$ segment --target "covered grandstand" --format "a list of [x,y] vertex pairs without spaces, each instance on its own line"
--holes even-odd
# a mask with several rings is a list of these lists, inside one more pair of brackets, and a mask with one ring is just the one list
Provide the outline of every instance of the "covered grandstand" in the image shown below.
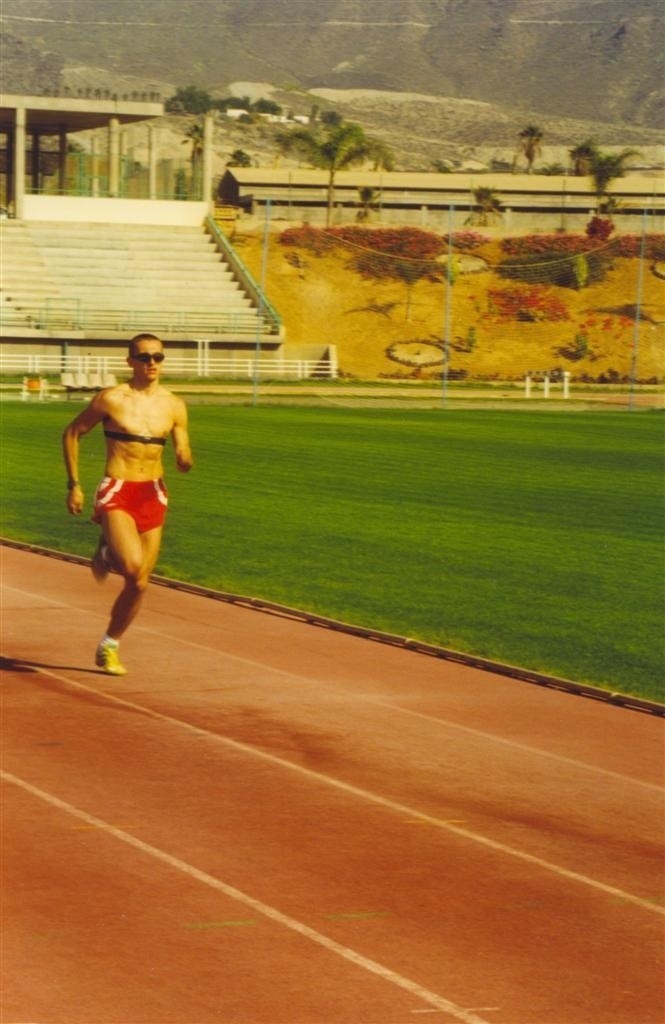
[[[288,351],[279,314],[237,255],[215,219],[211,190],[211,118],[205,118],[200,174],[183,190],[165,191],[160,176],[159,145],[151,123],[164,113],[162,103],[5,95],[0,98],[0,127],[5,139],[0,186],[2,262],[0,272],[0,365],[4,373],[21,372],[39,364],[44,372],[105,374],[123,359],[125,342],[139,330],[157,330],[193,375],[246,373],[248,362],[278,376],[334,375],[334,359],[316,344]],[[144,120],[150,137],[148,165],[139,188],[129,187],[122,147],[122,125]],[[81,160],[71,144],[71,135],[93,128],[107,137],[104,145]]]

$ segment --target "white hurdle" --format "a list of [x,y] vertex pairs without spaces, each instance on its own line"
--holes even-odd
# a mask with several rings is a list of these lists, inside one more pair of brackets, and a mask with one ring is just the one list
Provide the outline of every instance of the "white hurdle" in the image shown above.
[[[553,376],[551,371],[528,371],[525,376],[525,398],[530,399],[533,391],[538,379],[542,379],[543,397],[547,399],[551,398],[551,389],[555,383]],[[570,396],[570,371],[563,371],[561,375],[562,390],[561,397],[567,400]]]

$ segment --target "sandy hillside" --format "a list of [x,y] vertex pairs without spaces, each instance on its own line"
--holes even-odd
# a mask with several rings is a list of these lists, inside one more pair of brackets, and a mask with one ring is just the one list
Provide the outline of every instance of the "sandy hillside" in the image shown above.
[[[281,245],[278,232],[270,236],[266,268],[267,294],[285,323],[287,344],[337,345],[340,373],[357,379],[441,375],[441,343],[447,332],[451,350],[451,374],[479,379],[519,379],[529,370],[570,370],[573,380],[621,379],[629,377],[635,341],[635,305],[639,292],[638,259],[617,259],[603,282],[581,289],[546,287],[546,294],[566,318],[559,321],[529,322],[499,319],[490,311],[489,292],[514,286],[491,270],[500,257],[496,242],[479,251],[488,266],[479,272],[459,272],[451,291],[450,314],[446,314],[446,284],[420,280],[410,290],[402,281],[365,279],[348,266],[351,253],[343,250],[323,256]],[[642,301],[637,353],[637,378],[644,383],[665,380],[665,281],[658,275],[663,265],[645,266],[641,287]],[[263,235],[238,232],[233,241],[238,252],[257,280],[262,279]]]

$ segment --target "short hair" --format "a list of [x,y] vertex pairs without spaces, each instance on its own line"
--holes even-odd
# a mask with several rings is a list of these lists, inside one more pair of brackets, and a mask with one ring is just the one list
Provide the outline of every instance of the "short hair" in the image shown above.
[[163,344],[159,337],[151,333],[139,333],[129,341],[128,346],[129,355],[134,357],[134,346],[141,341],[156,341]]

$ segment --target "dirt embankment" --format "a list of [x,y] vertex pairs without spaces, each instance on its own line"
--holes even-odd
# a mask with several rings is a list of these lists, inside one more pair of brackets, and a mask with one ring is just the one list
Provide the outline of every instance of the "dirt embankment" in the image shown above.
[[[641,282],[639,259],[614,258],[603,280],[579,289],[541,285],[562,319],[511,319],[497,315],[494,297],[509,288],[529,286],[500,277],[496,270],[501,255],[496,241],[478,251],[486,268],[467,273],[461,266],[453,286],[423,279],[410,286],[399,280],[364,278],[350,266],[351,253],[342,249],[323,256],[282,245],[277,231],[269,239],[266,264],[266,292],[285,322],[287,344],[336,345],[341,374],[360,379],[440,377],[443,338],[449,339],[451,376],[482,380],[520,380],[527,371],[569,370],[573,380],[611,382],[629,378],[636,353],[636,379],[647,384],[665,380],[665,285],[655,265],[644,265]],[[238,233],[233,240],[239,254],[257,279],[261,278],[264,246],[262,233]],[[641,305],[637,328],[636,307],[639,297]]]

